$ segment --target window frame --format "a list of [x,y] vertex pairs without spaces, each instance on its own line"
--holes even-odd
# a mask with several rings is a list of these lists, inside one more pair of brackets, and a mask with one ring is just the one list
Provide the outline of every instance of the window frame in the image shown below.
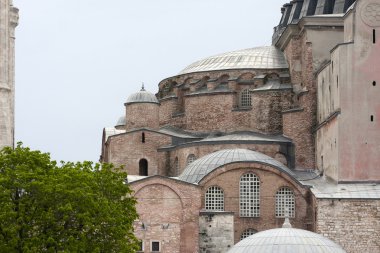
[[[240,177],[239,184],[239,217],[260,217],[260,187],[260,179],[254,172],[249,172],[244,174]],[[245,180],[246,177],[249,180]]]
[[[240,241],[243,240],[248,237],[258,232],[257,230],[252,228],[247,228],[249,229],[245,229],[241,234],[240,237]],[[244,239],[243,237],[244,235]]]
[[189,165],[197,159],[197,157],[193,154],[189,154],[187,157],[186,163],[187,161],[187,167]]
[[[161,247],[161,241],[157,240],[151,240],[150,243],[150,252],[161,252],[162,248]],[[157,251],[153,251],[153,243],[158,243],[159,250]]]
[[205,193],[205,207],[204,205],[205,210],[210,211],[224,211],[225,209],[225,203],[224,190],[220,187],[216,185],[215,185],[208,187],[208,188]]
[[239,103],[240,107],[247,108],[251,107],[252,105],[252,100],[251,95],[249,89],[250,88],[246,88],[246,89],[241,90],[240,94]]
[[[296,200],[294,192],[294,190],[287,186],[282,186],[276,191],[275,198],[275,217],[278,218],[287,218],[285,217],[291,218],[295,218],[295,212]],[[289,214],[286,214],[286,209],[288,209]]]

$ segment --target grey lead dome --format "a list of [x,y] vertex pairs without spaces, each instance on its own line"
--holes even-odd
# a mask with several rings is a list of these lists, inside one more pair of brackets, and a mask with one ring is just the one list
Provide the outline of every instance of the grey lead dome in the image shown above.
[[127,98],[126,104],[139,103],[152,103],[159,104],[159,102],[155,95],[145,90],[143,86],[142,89],[138,92],[131,95]]
[[257,233],[246,238],[239,242],[230,249],[227,253],[252,253],[256,252],[265,253],[342,253],[347,253],[339,245],[321,235],[305,230],[293,228],[280,228],[276,229],[271,229]]
[[191,183],[199,183],[203,178],[216,169],[227,164],[242,162],[255,162],[271,166],[293,177],[295,176],[293,172],[288,168],[284,165],[278,161],[268,156],[258,152],[246,149],[225,149],[204,156],[196,160],[187,166],[179,177],[180,180],[185,181]]
[[263,47],[259,47],[229,52],[209,57],[199,61],[193,63],[181,71],[179,74],[185,74],[189,73],[217,70],[240,69],[287,69],[288,65],[283,52],[277,48],[273,46],[267,46]]

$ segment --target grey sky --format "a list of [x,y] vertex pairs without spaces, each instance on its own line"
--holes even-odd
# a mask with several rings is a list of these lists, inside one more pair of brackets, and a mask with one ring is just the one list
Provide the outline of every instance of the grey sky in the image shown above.
[[147,89],[156,94],[158,82],[167,77],[175,75],[192,62],[212,55],[235,50],[271,44],[272,28],[277,25],[281,16],[280,8],[287,1],[281,0],[262,1],[252,0],[143,0],[138,1],[118,0],[14,0],[14,5],[20,9],[20,23],[16,31],[16,141],[22,141],[29,147],[51,153],[53,159],[71,161],[91,160],[98,161],[100,153],[102,129],[106,126],[114,126],[118,118],[124,114],[124,102],[128,95],[139,90],[143,80]]

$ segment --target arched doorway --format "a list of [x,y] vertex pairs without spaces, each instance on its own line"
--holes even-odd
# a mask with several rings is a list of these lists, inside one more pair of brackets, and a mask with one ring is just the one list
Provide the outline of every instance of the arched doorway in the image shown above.
[[139,175],[142,176],[148,176],[148,161],[145,159],[141,159],[139,162]]

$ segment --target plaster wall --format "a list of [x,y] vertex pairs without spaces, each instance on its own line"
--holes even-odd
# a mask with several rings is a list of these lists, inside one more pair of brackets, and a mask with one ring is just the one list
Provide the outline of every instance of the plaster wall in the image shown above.
[[380,6],[380,0],[371,0],[369,1],[357,1],[357,5],[356,10],[351,12],[348,17],[346,26],[351,28],[351,20],[354,20],[353,33],[354,39],[354,43],[340,46],[345,47],[347,51],[346,56],[345,68],[342,67],[340,76],[347,76],[347,82],[340,85],[340,102],[342,111],[339,130],[340,148],[339,156],[341,169],[339,177],[341,181],[380,181],[380,158],[379,154],[380,150],[380,72],[378,68],[380,64],[379,56],[380,54],[380,41],[377,35],[380,34],[380,22],[371,18],[373,14],[368,6]]
[[199,252],[204,253],[224,253],[228,251],[234,244],[234,216],[232,213],[224,212],[204,212],[200,211],[199,222],[200,236],[199,245],[200,249]]

